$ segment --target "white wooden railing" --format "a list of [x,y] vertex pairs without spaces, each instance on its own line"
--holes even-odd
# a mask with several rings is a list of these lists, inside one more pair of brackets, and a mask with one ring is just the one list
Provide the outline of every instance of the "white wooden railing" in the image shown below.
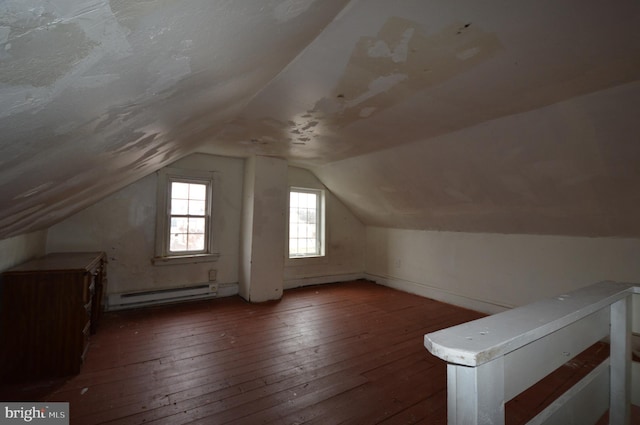
[[631,365],[631,337],[632,293],[640,293],[640,285],[614,282],[601,282],[567,294],[544,300],[426,335],[424,339],[425,346],[431,353],[447,362],[448,425],[492,425],[505,424],[505,403],[596,342],[608,337],[610,344],[610,357],[602,363],[527,424],[594,425],[608,408],[610,425],[628,425],[630,421]]

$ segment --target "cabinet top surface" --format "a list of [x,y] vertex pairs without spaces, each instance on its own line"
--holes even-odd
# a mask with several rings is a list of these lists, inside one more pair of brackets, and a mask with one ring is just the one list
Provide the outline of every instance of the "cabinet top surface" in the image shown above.
[[75,271],[90,270],[98,264],[101,259],[106,255],[102,252],[67,252],[63,253],[51,253],[39,258],[34,259],[9,269],[4,273],[14,273],[40,271]]

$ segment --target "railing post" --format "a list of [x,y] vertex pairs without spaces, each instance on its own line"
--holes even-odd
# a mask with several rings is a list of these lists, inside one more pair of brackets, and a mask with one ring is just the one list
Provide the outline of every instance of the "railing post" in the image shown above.
[[505,425],[504,402],[504,365],[503,356],[486,363],[475,367],[471,367],[452,364],[447,365],[448,410],[448,425]]
[[630,419],[631,365],[631,318],[632,308],[631,303],[632,299],[630,295],[611,305],[611,331],[610,338],[611,342],[610,351],[610,400],[609,421],[610,425],[630,425]]

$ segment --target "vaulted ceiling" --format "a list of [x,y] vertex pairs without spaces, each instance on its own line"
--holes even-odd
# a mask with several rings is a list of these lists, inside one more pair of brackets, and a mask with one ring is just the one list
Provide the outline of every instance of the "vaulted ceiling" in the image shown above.
[[485,1],[371,0],[6,0],[0,3],[0,238],[44,228],[136,180],[194,151],[243,157],[254,154],[278,156],[314,171],[365,223],[381,226],[462,231],[640,237],[640,31],[640,3],[635,0],[604,2],[592,0]]

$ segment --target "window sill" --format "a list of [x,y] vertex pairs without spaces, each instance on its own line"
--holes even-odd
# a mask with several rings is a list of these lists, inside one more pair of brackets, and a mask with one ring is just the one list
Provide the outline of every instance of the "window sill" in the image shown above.
[[184,255],[169,256],[157,257],[152,258],[152,264],[156,266],[174,265],[187,264],[192,264],[209,262],[213,262],[217,261],[220,255],[217,253],[212,254],[206,254]]
[[319,265],[323,265],[328,264],[328,259],[325,253],[325,255],[297,257],[289,257],[285,259],[285,266],[298,266]]

